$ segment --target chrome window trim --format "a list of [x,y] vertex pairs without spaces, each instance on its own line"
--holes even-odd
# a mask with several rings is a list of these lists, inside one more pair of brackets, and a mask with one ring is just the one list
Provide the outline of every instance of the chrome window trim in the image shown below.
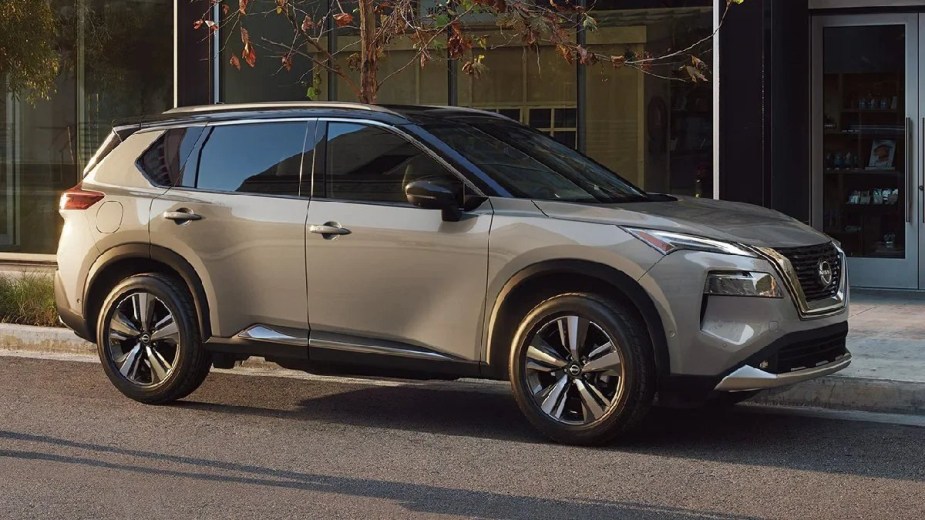
[[821,318],[834,315],[843,311],[846,306],[848,285],[846,256],[841,248],[837,245],[832,243],[838,253],[841,271],[839,282],[838,291],[834,296],[827,298],[810,302],[806,298],[796,272],[788,259],[773,248],[763,247],[754,247],[750,248],[758,255],[770,263],[781,278],[797,309],[801,320]]

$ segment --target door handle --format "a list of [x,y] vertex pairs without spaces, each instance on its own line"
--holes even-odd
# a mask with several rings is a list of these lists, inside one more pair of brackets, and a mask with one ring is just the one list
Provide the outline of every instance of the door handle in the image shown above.
[[913,184],[914,174],[912,170],[912,146],[914,141],[912,137],[913,127],[912,119],[907,117],[905,125],[905,173],[905,183],[906,223],[912,223],[912,216],[915,211],[914,206],[915,195],[913,192]]
[[326,239],[332,239],[338,236],[351,234],[350,230],[341,226],[335,222],[328,222],[322,225],[310,225],[309,230],[311,233],[320,234]]
[[176,211],[168,211],[163,214],[163,218],[174,221],[177,225],[192,221],[201,220],[203,217],[185,208],[183,208]]

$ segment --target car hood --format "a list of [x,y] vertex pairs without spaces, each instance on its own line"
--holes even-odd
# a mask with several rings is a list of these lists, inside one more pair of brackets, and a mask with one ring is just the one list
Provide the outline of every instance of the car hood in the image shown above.
[[789,247],[814,245],[831,241],[829,237],[810,227],[777,211],[749,204],[698,198],[676,197],[678,200],[611,204],[589,204],[546,201],[534,201],[538,208],[549,217],[562,219],[632,226],[673,231],[762,247]]

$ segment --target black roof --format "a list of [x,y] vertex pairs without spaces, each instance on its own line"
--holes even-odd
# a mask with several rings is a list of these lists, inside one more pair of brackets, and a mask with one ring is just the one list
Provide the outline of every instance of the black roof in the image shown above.
[[203,122],[248,119],[275,119],[291,117],[343,117],[368,119],[397,125],[413,123],[423,123],[476,116],[481,117],[503,117],[495,113],[460,107],[397,105],[371,105],[355,103],[331,102],[274,102],[270,103],[227,104],[205,105],[175,108],[160,114],[120,121],[113,126],[118,130],[131,131],[140,127],[191,122]]

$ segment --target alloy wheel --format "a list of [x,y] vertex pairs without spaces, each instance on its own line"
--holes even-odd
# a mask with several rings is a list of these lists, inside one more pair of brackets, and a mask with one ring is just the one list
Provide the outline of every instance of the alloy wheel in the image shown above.
[[535,404],[550,418],[569,425],[586,425],[600,420],[619,402],[624,392],[625,370],[624,357],[617,342],[598,325],[588,319],[575,315],[565,315],[552,318],[536,330],[531,339],[524,358],[525,366],[523,373]]
[[162,300],[148,292],[138,291],[125,296],[116,304],[106,328],[107,347],[109,358],[121,376],[134,384],[147,387],[156,386],[164,382],[172,373],[177,362],[180,343],[180,332],[173,313]]

